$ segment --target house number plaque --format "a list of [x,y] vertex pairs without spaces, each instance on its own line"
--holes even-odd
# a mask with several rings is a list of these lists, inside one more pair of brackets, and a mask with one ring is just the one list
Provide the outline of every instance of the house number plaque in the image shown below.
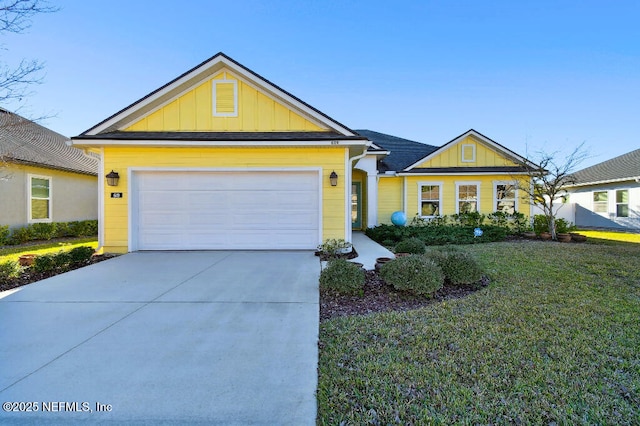
[[111,194],[111,198],[123,198],[123,193],[119,192],[112,192]]

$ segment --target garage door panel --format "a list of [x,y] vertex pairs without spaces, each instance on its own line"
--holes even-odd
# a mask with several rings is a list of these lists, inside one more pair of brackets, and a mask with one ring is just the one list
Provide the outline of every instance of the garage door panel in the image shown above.
[[139,172],[135,175],[137,191],[138,250],[182,249],[312,249],[317,245],[319,232],[319,181],[317,172],[286,172]]

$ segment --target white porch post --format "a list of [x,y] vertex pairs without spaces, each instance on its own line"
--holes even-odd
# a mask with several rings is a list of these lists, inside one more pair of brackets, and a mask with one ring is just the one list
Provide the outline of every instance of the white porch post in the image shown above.
[[378,186],[377,155],[367,155],[356,163],[355,168],[366,172],[367,176],[366,185],[367,183],[367,205],[362,207],[366,209],[367,227],[372,227],[378,225]]

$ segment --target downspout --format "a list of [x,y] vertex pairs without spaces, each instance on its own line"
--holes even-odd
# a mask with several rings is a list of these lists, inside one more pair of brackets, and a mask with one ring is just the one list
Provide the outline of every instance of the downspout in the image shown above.
[[100,157],[98,175],[98,243],[98,247],[96,248],[96,252],[99,253],[103,250],[104,242],[104,189],[105,191],[104,185],[105,181],[104,172],[104,148],[101,146],[99,155]]
[[[352,242],[352,232],[351,209],[351,197],[352,175],[352,171],[355,161],[356,161],[365,157],[367,153],[367,150],[370,146],[372,142],[371,141],[367,141],[365,148],[361,154],[348,158],[347,165],[347,181],[346,183],[347,187],[345,193],[345,233],[348,238],[347,239],[348,242]],[[348,150],[347,155],[348,157]]]

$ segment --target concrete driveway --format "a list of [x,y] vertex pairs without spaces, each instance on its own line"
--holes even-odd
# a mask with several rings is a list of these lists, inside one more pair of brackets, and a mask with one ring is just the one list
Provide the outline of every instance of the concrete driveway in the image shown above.
[[0,402],[4,403],[0,423],[19,422],[38,424],[69,422],[120,422],[128,424],[243,424],[294,425],[315,424],[319,319],[318,290],[319,262],[312,252],[235,251],[231,252],[148,252],[132,253],[29,285],[0,300]]

